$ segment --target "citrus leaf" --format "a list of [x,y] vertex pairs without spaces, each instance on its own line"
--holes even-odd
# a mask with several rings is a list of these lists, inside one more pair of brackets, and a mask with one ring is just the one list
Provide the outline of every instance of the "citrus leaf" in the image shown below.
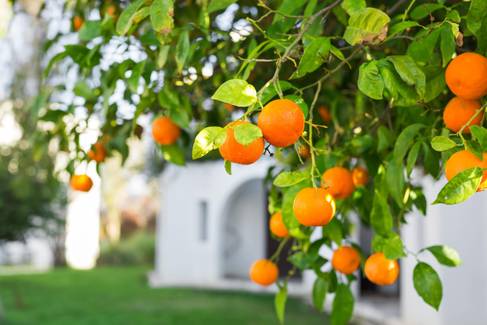
[[231,175],[232,173],[232,165],[231,161],[225,160],[224,164],[225,170],[228,175]]
[[349,19],[348,25],[346,29],[343,37],[350,45],[354,45],[362,43],[371,43],[375,44],[383,40],[387,33],[387,26],[390,20],[389,15],[378,9],[369,7],[353,12]]
[[435,136],[431,141],[431,145],[434,150],[440,152],[448,150],[453,148],[456,147],[456,143],[448,137],[446,136]]
[[218,127],[207,127],[200,131],[197,135],[194,142],[192,150],[192,159],[198,159],[204,156],[211,151],[219,148],[225,141],[226,137],[226,132],[224,128]]
[[374,252],[383,252],[385,256],[389,259],[397,259],[406,256],[403,243],[399,235],[395,233],[392,233],[385,237],[378,235],[374,236],[372,243],[372,247]]
[[445,7],[441,4],[437,3],[425,3],[427,4],[423,4],[419,5],[412,10],[410,14],[411,18],[415,20],[419,20],[424,18],[431,14],[432,12]]
[[120,35],[124,35],[129,31],[132,26],[134,17],[137,11],[144,5],[145,1],[146,0],[136,0],[128,5],[122,13],[118,19],[116,27],[116,32]]
[[414,139],[425,126],[422,124],[412,124],[407,127],[400,133],[398,137],[394,148],[393,155],[394,159],[401,161],[403,160],[411,146],[413,145]]
[[406,55],[396,55],[387,57],[388,60],[393,64],[395,69],[403,81],[404,81],[409,85],[414,85],[418,94],[422,99],[425,95],[426,87],[426,80],[425,76],[423,72],[416,64],[412,58]]
[[275,186],[280,187],[287,187],[292,186],[301,182],[309,178],[309,174],[308,172],[300,171],[293,171],[289,172],[283,172],[278,175],[275,179],[273,183]]
[[169,145],[167,146],[161,146],[161,151],[165,160],[177,165],[184,166],[185,164],[185,160],[184,153],[180,147],[176,145]]
[[341,5],[341,6],[345,11],[349,15],[351,15],[365,8],[366,8],[366,1],[364,0],[344,0]]
[[231,79],[222,84],[216,91],[212,97],[213,100],[217,100],[222,102],[231,104],[235,106],[242,107],[246,107],[252,105],[257,102],[257,96],[255,88],[244,80],[238,79]]
[[312,299],[314,307],[319,311],[323,311],[324,304],[328,290],[328,286],[329,286],[327,279],[323,277],[317,277],[313,285],[312,294]]
[[150,8],[150,19],[153,29],[158,33],[164,34],[168,34],[172,30],[174,26],[173,16],[174,12],[174,0],[158,0],[153,2]]
[[234,127],[233,128],[234,136],[237,142],[245,146],[246,146],[250,144],[257,139],[261,138],[263,136],[262,132],[260,128],[254,124],[248,123],[243,123],[245,124],[240,124]]
[[348,324],[351,318],[353,313],[354,303],[354,298],[352,293],[350,289],[347,285],[343,284],[338,284],[333,303],[332,307],[331,318],[331,325],[343,325]]
[[211,0],[211,1],[208,6],[208,11],[209,15],[210,13],[224,9],[225,9],[230,5],[236,2],[238,0]]
[[285,314],[285,310],[287,298],[287,288],[288,287],[284,286],[279,289],[279,291],[275,297],[274,303],[276,314],[278,319],[281,324],[284,324]]
[[178,42],[176,45],[175,54],[175,58],[177,66],[179,72],[181,72],[189,56],[190,47],[189,34],[187,31],[183,31],[179,36]]
[[459,266],[462,262],[458,252],[454,249],[445,245],[434,245],[436,246],[431,246],[424,249],[432,253],[438,262],[443,265],[453,267]]
[[408,176],[411,175],[412,171],[416,164],[418,158],[422,143],[421,141],[417,141],[411,148],[407,156],[406,163],[406,172]]
[[467,169],[459,173],[454,177],[442,188],[433,204],[437,204],[440,203],[452,205],[453,204],[457,204],[463,202],[468,199],[471,195],[475,194],[480,184],[483,174],[482,168],[476,167],[475,168]]
[[426,263],[422,262],[418,262],[414,269],[413,274],[413,280],[414,286],[416,290],[419,295],[424,301],[438,311],[442,298],[442,284],[440,279],[437,273],[431,266]]
[[298,78],[302,77],[308,73],[312,72],[319,68],[324,62],[330,50],[331,44],[330,39],[326,37],[318,37],[313,40],[305,46],[304,52],[297,69],[295,73],[292,78]]
[[487,129],[484,128],[476,125],[472,126],[471,125],[470,129],[472,136],[477,140],[480,145],[482,149],[482,151],[487,151]]
[[382,235],[387,235],[391,230],[393,225],[393,221],[391,213],[388,205],[386,200],[379,191],[375,191],[374,199],[373,201],[370,219],[373,230]]
[[393,159],[387,164],[386,173],[386,181],[391,195],[400,208],[403,204],[404,190],[405,183],[404,176],[404,167],[402,161],[398,161]]
[[383,98],[384,82],[377,66],[376,61],[372,61],[370,62],[362,64],[359,69],[358,86],[359,90],[369,97],[378,100]]

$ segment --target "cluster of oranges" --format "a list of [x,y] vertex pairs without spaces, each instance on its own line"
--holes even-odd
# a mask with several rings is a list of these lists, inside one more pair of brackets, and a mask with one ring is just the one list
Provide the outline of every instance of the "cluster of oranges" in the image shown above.
[[[93,185],[93,180],[86,174],[76,174],[71,177],[70,184],[72,189],[83,192],[87,192],[91,189]],[[105,140],[98,140],[87,153],[88,159],[97,163],[101,163],[105,161],[107,155],[107,151],[105,145]]]
[[[480,101],[481,98],[487,95],[487,58],[479,54],[468,52],[458,56],[450,62],[445,72],[445,79],[449,89],[457,96],[450,100],[445,109],[443,115],[443,119],[445,126],[453,132],[470,133],[470,127],[474,125],[481,125],[484,115]],[[483,158],[481,159],[472,153],[466,150],[462,150],[453,154],[447,161],[445,167],[445,173],[448,180],[450,180],[459,173],[467,169],[476,167],[487,168],[487,153],[483,153]],[[479,191],[487,188],[487,169],[486,169],[478,189]]]

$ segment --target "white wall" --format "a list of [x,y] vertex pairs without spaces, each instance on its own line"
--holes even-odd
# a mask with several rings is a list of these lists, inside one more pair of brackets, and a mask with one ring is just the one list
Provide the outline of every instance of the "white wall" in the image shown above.
[[487,324],[487,283],[486,279],[487,269],[487,193],[477,193],[467,201],[458,205],[430,205],[446,181],[435,184],[432,179],[427,178],[422,180],[429,203],[427,217],[423,217],[418,213],[414,213],[407,218],[408,224],[403,229],[404,240],[407,247],[411,250],[416,251],[426,246],[438,244],[445,244],[457,249],[463,261],[462,265],[455,268],[441,266],[425,252],[421,256],[437,270],[443,282],[443,300],[438,313],[424,303],[415,291],[412,282],[412,272],[416,261],[412,258],[405,259],[402,264],[401,291],[401,314],[405,324],[420,325],[482,325]]

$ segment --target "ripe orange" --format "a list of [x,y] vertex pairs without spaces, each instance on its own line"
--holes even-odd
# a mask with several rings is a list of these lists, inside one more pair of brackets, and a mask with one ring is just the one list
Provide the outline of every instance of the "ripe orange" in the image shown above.
[[223,104],[223,105],[225,109],[229,112],[232,112],[234,110],[234,106],[230,104],[226,103]]
[[152,133],[154,140],[158,143],[162,145],[169,145],[173,144],[177,141],[180,136],[180,129],[170,118],[166,117],[159,117],[153,121],[152,128]]
[[397,279],[399,274],[399,265],[397,261],[393,260],[387,259],[383,253],[375,253],[368,257],[365,263],[364,270],[365,275],[369,281],[377,285],[381,285],[381,286],[393,284]]
[[278,275],[279,274],[278,267],[272,261],[265,259],[259,259],[253,263],[250,269],[249,275],[251,280],[256,283],[263,286],[268,286],[272,284],[277,281]]
[[91,179],[88,175],[84,174],[80,174],[78,175],[74,175],[71,177],[70,184],[72,188],[73,189],[79,191],[87,192],[92,188],[93,184],[93,183]]
[[445,79],[448,86],[453,93],[458,96],[467,99],[478,99],[487,94],[487,58],[479,54],[471,52],[467,52],[458,56],[451,61],[448,66],[445,73]]
[[[453,154],[447,161],[445,165],[445,173],[448,180],[450,180],[459,173],[467,169],[474,168],[474,167],[487,168],[487,153],[483,153],[483,159],[481,160],[476,156],[472,153],[466,150],[462,150]],[[483,190],[487,188],[487,170],[484,170],[482,179],[478,190]]]
[[304,115],[299,106],[294,102],[288,99],[279,99],[270,102],[264,107],[258,117],[258,126],[262,131],[265,139],[271,144],[277,147],[286,147],[295,143],[302,134],[304,130],[305,120]]
[[84,21],[82,17],[78,16],[74,16],[73,21],[73,27],[74,31],[79,31],[82,27],[84,25]]
[[365,186],[368,182],[369,177],[368,172],[365,168],[361,167],[356,167],[352,170],[352,174],[353,184],[357,187],[361,186]]
[[299,156],[303,159],[306,159],[310,157],[310,149],[308,145],[303,145],[305,144],[298,146],[298,152]]
[[483,112],[477,114],[477,112],[481,107],[480,101],[474,100],[470,100],[459,97],[453,97],[446,106],[443,115],[443,120],[447,128],[454,132],[459,132],[463,126],[467,124],[474,115],[476,117],[471,121],[469,125],[464,128],[463,132],[470,133],[470,125],[480,125],[483,118]]
[[226,127],[226,139],[224,143],[220,146],[219,150],[222,157],[226,160],[234,163],[243,164],[251,164],[258,160],[261,156],[264,150],[264,138],[258,138],[248,145],[243,145],[237,142],[234,136],[233,128],[241,124],[250,123],[246,121],[235,121],[230,123]]
[[305,226],[323,226],[329,223],[334,216],[336,208],[335,202],[333,197],[327,190],[320,188],[316,188],[308,187],[310,188],[305,188],[299,191],[294,200],[293,207],[294,214],[300,223]]
[[332,119],[331,114],[329,110],[326,106],[320,106],[318,110],[318,112],[322,120],[326,123],[332,122],[331,121]]
[[343,199],[348,197],[352,194],[355,189],[352,173],[348,169],[341,167],[334,167],[325,171],[325,172],[322,176],[322,187],[327,188],[335,199]]
[[103,143],[99,141],[93,145],[91,150],[88,151],[87,155],[90,160],[93,160],[99,163],[104,161],[106,157],[106,150]]
[[344,274],[351,274],[359,268],[360,264],[360,256],[358,252],[353,248],[349,246],[342,246],[334,251],[332,259],[332,265],[335,270]]
[[281,212],[277,212],[271,216],[269,223],[269,225],[271,233],[280,238],[286,237],[290,234],[289,233],[283,221]]

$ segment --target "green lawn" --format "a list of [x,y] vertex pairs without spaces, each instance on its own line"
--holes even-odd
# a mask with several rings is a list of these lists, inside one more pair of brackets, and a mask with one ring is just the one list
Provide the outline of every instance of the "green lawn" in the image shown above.
[[[225,292],[184,289],[150,289],[145,278],[146,268],[103,268],[92,271],[76,271],[65,269],[56,270],[46,274],[7,276],[0,277],[0,299],[5,314],[4,319],[0,319],[0,324],[66,325],[87,324],[91,325],[120,324],[196,324],[200,325],[277,324],[273,309],[273,296],[234,292]],[[288,303],[286,318],[286,324],[327,324],[326,317],[316,312],[299,300],[291,299]]]

